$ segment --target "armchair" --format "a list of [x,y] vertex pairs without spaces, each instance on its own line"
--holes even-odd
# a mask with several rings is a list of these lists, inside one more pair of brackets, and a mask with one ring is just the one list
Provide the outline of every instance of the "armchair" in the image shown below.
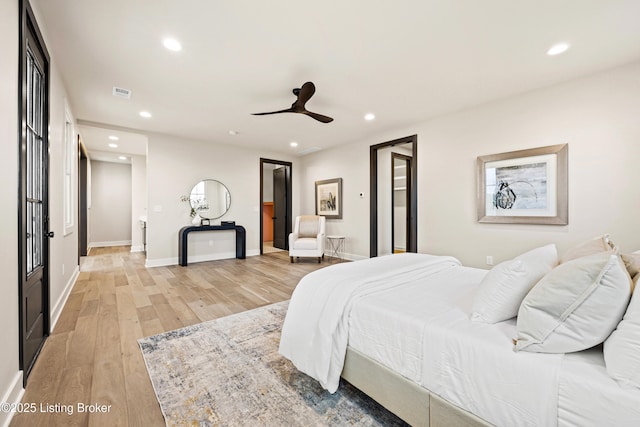
[[289,234],[289,252],[291,264],[294,262],[294,257],[317,257],[319,264],[324,256],[325,242],[325,224],[326,220],[324,216],[308,215],[304,215],[296,217],[293,233]]

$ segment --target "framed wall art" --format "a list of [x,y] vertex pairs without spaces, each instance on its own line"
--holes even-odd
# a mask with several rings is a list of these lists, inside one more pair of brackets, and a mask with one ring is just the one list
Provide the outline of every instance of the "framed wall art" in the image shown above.
[[477,220],[481,223],[533,224],[564,225],[568,224],[568,144],[555,145],[477,157]]
[[342,178],[335,178],[337,179],[332,179],[315,182],[315,195],[316,215],[324,216],[328,219],[342,219]]

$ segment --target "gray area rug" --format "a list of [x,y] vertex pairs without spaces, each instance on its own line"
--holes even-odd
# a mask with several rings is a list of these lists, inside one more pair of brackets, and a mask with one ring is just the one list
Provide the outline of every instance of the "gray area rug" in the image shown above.
[[400,426],[407,425],[347,382],[342,381],[337,392],[333,395],[322,389],[315,380],[300,372],[289,361],[278,354],[280,331],[288,305],[287,301],[138,340],[148,371],[167,424],[171,426]]

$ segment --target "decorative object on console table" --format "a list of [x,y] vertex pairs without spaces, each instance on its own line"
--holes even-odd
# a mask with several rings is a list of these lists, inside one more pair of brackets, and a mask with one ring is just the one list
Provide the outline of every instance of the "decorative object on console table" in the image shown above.
[[337,179],[332,179],[315,182],[315,202],[316,206],[315,210],[316,215],[323,216],[328,219],[342,219],[342,178],[335,178]]
[[529,224],[564,225],[568,224],[568,144],[557,145],[477,157],[477,218],[479,223],[506,223]]

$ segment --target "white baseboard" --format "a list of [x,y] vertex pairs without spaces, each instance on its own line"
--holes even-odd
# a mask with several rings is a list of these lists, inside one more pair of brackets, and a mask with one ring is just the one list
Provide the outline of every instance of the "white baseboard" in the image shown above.
[[[205,255],[188,256],[188,263],[193,263],[228,259],[232,259],[236,256],[235,252],[224,252],[226,253],[221,253]],[[179,260],[177,256],[172,258],[156,259],[147,259],[145,263],[145,268],[166,266],[179,264]],[[255,256],[259,255],[259,249],[247,251],[247,256]]]
[[71,291],[72,290],[79,275],[79,266],[75,266],[74,272],[69,280],[66,285],[60,297],[56,302],[52,308],[51,315],[50,330],[53,331],[56,324],[60,316]]
[[368,256],[356,255],[358,254],[344,253],[346,254],[341,254],[342,256],[342,258],[353,261],[361,260],[370,258]]
[[131,246],[131,248],[130,252],[134,253],[135,252],[144,252],[144,245],[139,245],[141,246]]
[[127,240],[123,241],[116,241],[94,242],[90,242],[88,246],[90,248],[88,249],[95,247],[105,247],[120,246],[124,246],[131,245],[132,241],[130,240]]
[[145,268],[159,267],[164,266],[174,265],[178,264],[178,257],[172,257],[174,258],[155,259],[151,260],[147,258],[145,262]]
[[[14,404],[20,403],[24,394],[24,390],[22,386],[22,371],[18,371],[4,393],[2,397],[2,403]],[[9,426],[15,412],[7,411],[9,412],[0,411],[0,425],[3,427],[7,427]]]

